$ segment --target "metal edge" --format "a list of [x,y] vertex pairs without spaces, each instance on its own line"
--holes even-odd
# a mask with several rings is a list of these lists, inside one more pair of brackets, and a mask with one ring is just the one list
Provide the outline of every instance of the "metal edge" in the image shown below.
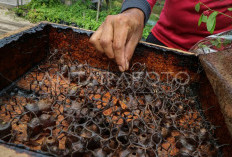
[[43,30],[43,28],[48,24],[44,23],[39,23],[39,24],[27,26],[22,28],[15,31],[10,32],[5,34],[1,36],[0,37],[0,48],[1,48],[10,43],[17,40],[22,36],[25,34],[30,33],[36,33],[38,31]]

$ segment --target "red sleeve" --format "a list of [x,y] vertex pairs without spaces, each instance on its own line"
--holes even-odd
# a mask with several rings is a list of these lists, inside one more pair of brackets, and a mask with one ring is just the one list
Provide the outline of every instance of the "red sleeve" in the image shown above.
[[151,10],[152,10],[157,1],[158,0],[148,0],[146,1],[150,4]]

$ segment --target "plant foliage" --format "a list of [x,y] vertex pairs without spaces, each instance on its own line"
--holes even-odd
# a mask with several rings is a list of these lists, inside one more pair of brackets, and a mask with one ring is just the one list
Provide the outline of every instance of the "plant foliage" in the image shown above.
[[[31,22],[34,23],[42,21],[47,21],[56,23],[60,23],[77,26],[78,27],[86,29],[95,30],[100,26],[105,19],[107,15],[111,15],[118,14],[120,11],[120,6],[115,7],[111,7],[113,8],[108,10],[103,7],[100,13],[98,21],[96,21],[96,18],[97,12],[94,7],[92,3],[88,0],[83,1],[79,0],[72,5],[71,6],[67,6],[61,3],[60,0],[32,0],[29,4],[15,8],[15,12],[20,16],[22,16]],[[147,37],[151,29],[151,26],[146,26],[144,30],[143,38]]]
[[[206,5],[203,2],[199,1],[200,2],[195,5],[195,9],[197,12],[201,12],[200,11],[202,5],[208,9],[204,11],[201,15],[198,22],[198,26],[200,26],[202,22],[206,23],[207,29],[207,31],[211,33],[212,35],[214,31],[216,26],[216,18],[218,14],[224,15],[225,16],[229,18],[232,18],[232,17],[228,15],[221,12],[219,12],[210,8]],[[228,8],[229,11],[232,11],[232,8]],[[207,14],[209,15],[204,15]]]

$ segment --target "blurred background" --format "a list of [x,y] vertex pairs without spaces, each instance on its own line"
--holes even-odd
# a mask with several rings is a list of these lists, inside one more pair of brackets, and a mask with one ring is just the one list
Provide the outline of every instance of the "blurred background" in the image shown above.
[[[46,21],[63,24],[69,25],[77,27],[91,30],[95,30],[99,27],[106,17],[108,15],[116,14],[120,13],[121,8],[123,0],[0,0],[0,34],[3,34],[9,31],[25,26],[30,23],[36,23],[42,21]],[[143,41],[149,34],[149,33],[158,20],[161,12],[164,5],[165,0],[158,0],[152,12],[149,20],[147,23],[143,33]],[[6,25],[7,22],[11,25]]]

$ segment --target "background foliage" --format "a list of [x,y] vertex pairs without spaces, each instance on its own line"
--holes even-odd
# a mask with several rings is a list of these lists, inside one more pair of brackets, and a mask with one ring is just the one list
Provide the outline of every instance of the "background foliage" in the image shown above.
[[[122,0],[111,0],[111,8],[107,7],[106,2],[101,6],[101,10],[100,12],[98,21],[96,21],[96,17],[97,13],[96,6],[89,1],[91,0],[77,0],[73,5],[69,6],[65,5],[59,0],[33,0],[28,4],[14,9],[17,15],[21,16],[25,18],[31,22],[34,23],[42,21],[46,21],[71,25],[86,29],[95,30],[98,28],[105,19],[107,15],[112,15],[120,13],[121,6]],[[145,27],[143,35],[144,40],[149,34],[155,22],[148,24]],[[155,9],[158,14],[161,12],[162,6],[157,5]],[[159,16],[154,16],[154,13],[149,20],[158,21]]]

